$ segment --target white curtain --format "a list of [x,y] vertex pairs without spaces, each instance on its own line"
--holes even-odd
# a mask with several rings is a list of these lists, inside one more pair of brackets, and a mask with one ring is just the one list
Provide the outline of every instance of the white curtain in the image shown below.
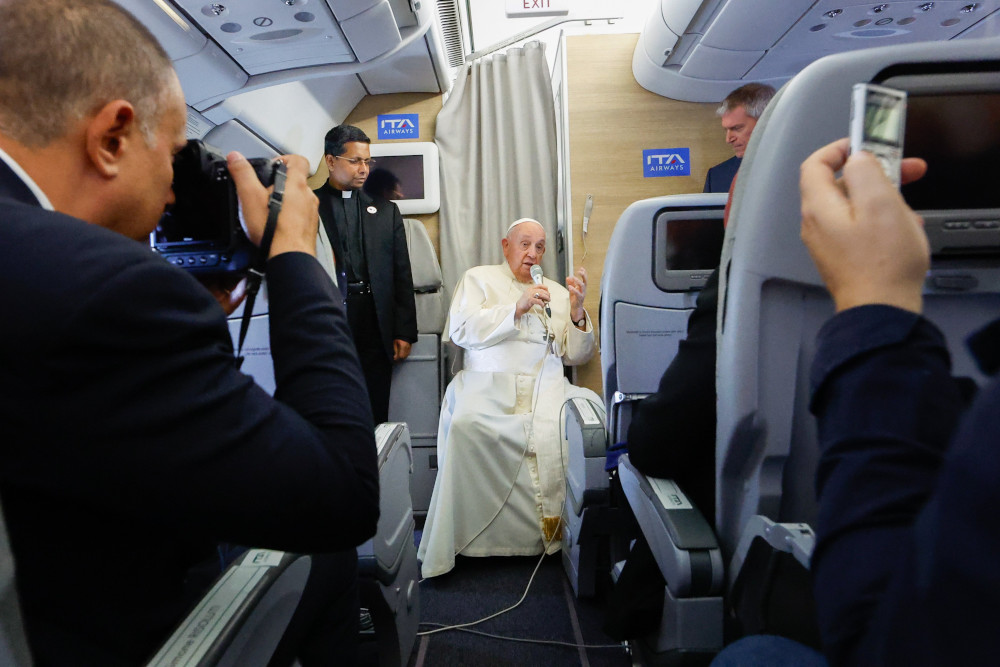
[[449,296],[467,268],[502,262],[500,241],[512,221],[526,216],[541,221],[547,232],[547,250],[542,263],[545,275],[562,282],[564,276],[556,276],[556,226],[557,158],[555,118],[551,81],[542,43],[531,42],[522,47],[471,62],[458,75],[452,91],[437,118],[435,139],[440,152],[442,205],[440,219],[441,261],[445,288]]

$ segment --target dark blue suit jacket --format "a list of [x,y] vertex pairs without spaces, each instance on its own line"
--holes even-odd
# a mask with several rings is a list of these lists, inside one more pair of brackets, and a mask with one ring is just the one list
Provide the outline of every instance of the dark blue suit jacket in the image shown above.
[[703,192],[708,193],[728,193],[732,182],[742,162],[743,159],[735,156],[710,168],[707,173],[705,182]]
[[378,516],[377,464],[367,395],[340,299],[316,259],[300,252],[279,255],[267,263],[271,341],[277,388],[274,399],[237,370],[225,315],[208,291],[186,273],[153,254],[147,245],[68,216],[43,210],[18,177],[0,161],[0,393],[0,493],[17,567],[17,581],[30,645],[39,665],[132,665],[144,662],[200,594],[186,578],[190,566],[212,555],[218,541],[303,552],[327,552],[355,546],[374,534]]
[[[820,509],[812,567],[816,602],[825,649],[833,665],[996,665],[1000,644],[996,629],[1000,620],[1000,528],[1000,385],[995,381],[983,388],[969,409],[964,385],[951,376],[949,356],[941,333],[923,317],[896,308],[875,305],[849,309],[833,317],[820,332],[813,369],[815,386],[812,407],[818,419],[821,455],[817,476]],[[995,354],[1000,342],[996,326],[979,342]]]

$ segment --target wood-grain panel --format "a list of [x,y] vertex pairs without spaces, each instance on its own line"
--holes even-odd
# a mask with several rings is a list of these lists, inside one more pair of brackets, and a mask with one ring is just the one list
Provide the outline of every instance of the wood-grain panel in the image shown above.
[[[708,168],[732,156],[732,151],[725,143],[715,104],[689,103],[668,99],[645,90],[635,82],[631,69],[632,56],[638,39],[636,34],[567,36],[567,94],[569,117],[571,190],[573,214],[572,227],[575,263],[586,267],[589,286],[585,305],[596,325],[599,316],[600,284],[605,256],[613,228],[624,209],[634,201],[661,195],[701,192]],[[690,147],[691,176],[643,178],[642,150]],[[602,393],[600,359],[596,356],[592,361],[578,369],[577,383]],[[582,212],[587,193],[594,196],[594,204],[588,228],[585,258],[582,234]]]
[[[343,123],[357,126],[369,136],[374,143],[380,143],[377,138],[377,116],[381,114],[415,113],[419,115],[420,136],[416,139],[401,139],[385,143],[400,143],[408,141],[424,141],[433,142],[436,126],[436,118],[442,107],[442,96],[438,94],[416,93],[392,93],[394,94],[370,95],[363,98],[347,117]],[[439,229],[439,216],[436,212],[431,214],[412,214],[405,216],[421,220],[440,258]],[[318,188],[328,179],[328,172],[324,162],[322,162],[316,172],[309,180],[311,187]]]

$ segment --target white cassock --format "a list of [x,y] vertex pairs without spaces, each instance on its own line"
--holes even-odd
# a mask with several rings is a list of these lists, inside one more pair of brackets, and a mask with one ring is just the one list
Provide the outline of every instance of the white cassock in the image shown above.
[[518,282],[506,263],[468,269],[455,291],[446,328],[451,341],[464,349],[464,366],[448,386],[441,411],[437,443],[438,471],[418,553],[424,578],[436,576],[452,570],[457,552],[467,556],[539,555],[548,542],[548,554],[560,549],[559,522],[564,501],[566,457],[559,426],[564,401],[580,395],[602,405],[601,400],[593,391],[570,384],[563,375],[563,364],[584,364],[593,354],[596,340],[588,315],[585,332],[576,328],[570,320],[568,289],[545,278],[551,298],[551,319],[537,305],[515,322],[515,305],[528,285]]

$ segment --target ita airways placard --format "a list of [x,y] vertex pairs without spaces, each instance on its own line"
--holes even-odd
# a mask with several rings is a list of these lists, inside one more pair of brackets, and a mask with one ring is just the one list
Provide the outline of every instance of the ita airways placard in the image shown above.
[[377,116],[378,132],[378,140],[411,139],[415,139],[419,138],[419,114],[384,114]]
[[676,176],[691,176],[690,148],[665,148],[663,149],[649,149],[643,150],[643,174],[645,178]]

